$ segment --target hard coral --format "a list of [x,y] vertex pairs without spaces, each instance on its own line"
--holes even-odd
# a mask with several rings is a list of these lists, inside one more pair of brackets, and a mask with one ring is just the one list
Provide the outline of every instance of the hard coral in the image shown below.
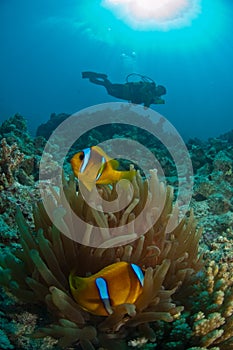
[[1,141],[0,158],[0,190],[12,186],[15,181],[15,174],[23,160],[24,156],[24,154],[20,152],[16,143],[10,146],[7,143],[5,138],[4,137]]
[[206,347],[213,346],[217,346],[220,350],[231,349],[233,346],[233,264],[224,263],[220,265],[213,261],[209,261],[207,265],[200,284],[196,286],[196,291],[199,295],[196,295],[196,309],[203,310],[196,313],[193,318],[194,320],[193,329],[195,337],[199,337],[199,344]]
[[[21,213],[16,214],[21,236],[22,250],[17,251],[13,254],[0,258],[0,282],[18,298],[29,303],[43,302],[57,319],[57,323],[44,327],[37,332],[36,336],[49,335],[60,340],[57,343],[63,348],[76,343],[84,349],[104,348],[109,349],[127,348],[128,340],[140,337],[155,341],[155,333],[151,324],[160,321],[170,322],[179,317],[183,308],[177,300],[177,292],[182,290],[182,285],[186,287],[191,277],[201,266],[201,261],[198,255],[198,243],[200,235],[200,230],[196,230],[195,222],[191,211],[189,218],[184,217],[178,224],[178,213],[173,211],[173,194],[171,189],[158,182],[155,172],[151,172],[148,192],[148,181],[142,179],[139,173],[133,183],[133,195],[127,209],[121,210],[114,214],[107,214],[89,207],[80,193],[76,194],[76,187],[73,178],[64,186],[65,194],[72,208],[81,219],[86,222],[80,233],[83,244],[75,242],[60,232],[55,225],[61,222],[69,228],[71,237],[75,232],[68,219],[67,213],[62,206],[62,198],[55,192],[48,200],[55,213],[55,224],[51,222],[43,206],[40,202],[35,206],[34,215],[36,233],[32,234]],[[94,273],[106,266],[117,261],[128,261],[138,265],[145,270],[144,284],[142,293],[134,304],[125,304],[117,306],[109,317],[94,316],[83,310],[79,306],[73,299],[69,290],[68,277],[71,270],[75,267],[79,275],[84,276],[90,273]],[[129,223],[132,227],[132,232],[136,232],[134,225],[134,218],[138,216],[145,204],[148,197],[147,209],[141,221],[142,229],[145,222],[151,222],[150,229],[143,235],[138,238],[132,233],[129,244],[122,245],[125,241],[125,236],[112,236],[110,228],[119,226]],[[92,225],[99,227],[100,235],[104,236],[105,246],[95,248],[88,245],[92,238]],[[116,194],[115,190],[104,186],[99,190],[105,200],[112,201]],[[167,229],[170,223],[175,224],[169,233]],[[160,213],[159,209],[164,201],[164,206]]]
[[177,320],[167,325],[161,322],[155,326],[156,339],[159,344],[159,349],[162,350],[172,349],[177,350],[204,350],[208,349],[215,350],[229,350],[233,348],[233,277],[232,279],[233,264],[228,264],[224,263],[220,265],[214,261],[206,261],[205,267],[197,274],[192,276],[187,286],[186,290],[180,289],[176,296],[179,301],[183,303],[185,310]]

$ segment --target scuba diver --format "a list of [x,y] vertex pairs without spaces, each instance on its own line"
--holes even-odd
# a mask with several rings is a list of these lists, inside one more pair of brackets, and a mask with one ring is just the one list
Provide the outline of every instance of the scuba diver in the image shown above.
[[[166,102],[160,97],[166,93],[166,88],[160,85],[156,86],[155,82],[151,78],[138,74],[134,73],[130,74],[126,77],[126,83],[122,84],[114,83],[114,84],[110,82],[106,74],[97,73],[87,71],[89,72],[82,72],[82,78],[88,78],[90,82],[95,83],[93,84],[101,85],[105,87],[109,95],[121,99],[126,100],[135,104],[144,104],[144,107],[150,107],[151,104],[163,104]],[[129,81],[129,78],[134,76],[141,79],[138,81]]]

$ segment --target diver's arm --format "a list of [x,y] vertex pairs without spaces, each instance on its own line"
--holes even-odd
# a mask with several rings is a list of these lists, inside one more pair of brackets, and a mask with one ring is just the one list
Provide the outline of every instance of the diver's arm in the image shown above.
[[157,97],[153,100],[153,104],[165,104],[165,100],[159,97]]
[[152,92],[147,89],[143,89],[146,91],[143,91],[144,100],[143,98],[144,107],[149,108],[152,103],[153,103],[153,96]]

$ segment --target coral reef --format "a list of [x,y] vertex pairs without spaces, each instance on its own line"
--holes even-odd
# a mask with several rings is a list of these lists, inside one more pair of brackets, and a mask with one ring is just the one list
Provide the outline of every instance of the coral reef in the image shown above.
[[233,144],[233,130],[232,130],[228,132],[219,136],[220,139],[225,140],[230,143]]
[[[44,339],[34,339],[27,334],[31,334],[34,330],[37,322],[45,316],[41,311],[41,308],[30,305],[20,304],[14,299],[10,298],[5,295],[4,291],[1,287],[1,295],[0,302],[1,300],[0,323],[0,333],[1,349],[15,349],[20,350],[27,349],[40,350],[53,349],[56,344],[56,340],[49,337],[45,337]],[[2,298],[4,301],[3,303]]]
[[219,139],[211,139],[207,142],[202,142],[197,140],[189,141],[188,146],[194,167],[195,174],[194,189],[192,205],[194,209],[195,215],[198,219],[199,225],[203,227],[203,238],[207,246],[210,247],[214,240],[225,234],[227,229],[233,227],[233,204],[232,200],[233,196],[233,175],[232,171],[233,167],[233,152],[232,145],[225,140]]
[[[22,160],[19,165],[18,172],[18,177],[17,179],[21,184],[30,186],[30,185],[34,184],[34,180],[37,180],[40,157],[43,151],[45,144],[45,140],[41,137],[32,138],[29,133],[27,126],[26,119],[22,116],[16,113],[16,115],[3,122],[0,126],[0,141],[4,143],[4,147],[13,148],[12,151],[15,149],[15,154],[17,150],[17,152],[24,155]],[[11,155],[14,156],[14,154]]]
[[60,124],[66,119],[70,116],[69,114],[61,113],[60,114],[52,113],[49,120],[47,122],[42,124],[38,126],[36,133],[36,136],[41,136],[46,139],[50,139],[49,138],[52,133],[57,127]]
[[0,158],[0,190],[5,189],[13,185],[13,184],[15,180],[16,173],[19,168],[19,167],[22,162],[24,157],[23,153],[20,152],[16,143],[15,143],[11,146],[8,145],[5,138],[4,137],[1,141]]
[[18,235],[15,220],[16,207],[20,208],[29,222],[32,223],[32,203],[39,198],[39,193],[35,186],[35,181],[38,176],[39,159],[43,149],[44,143],[39,138],[34,139],[29,135],[25,119],[18,114],[2,123],[0,127],[0,210],[1,218],[0,222],[1,228],[0,243],[1,249],[5,250],[11,243],[16,244],[18,240]]
[[185,310],[177,320],[170,324],[166,325],[160,322],[155,326],[156,332],[156,338],[159,343],[159,349],[165,350],[166,349],[208,349],[223,350],[232,349],[233,345],[233,283],[232,272],[233,264],[226,263],[218,264],[214,261],[208,260],[204,268],[196,275],[192,277],[193,279],[184,294],[181,288],[178,298],[184,305]]

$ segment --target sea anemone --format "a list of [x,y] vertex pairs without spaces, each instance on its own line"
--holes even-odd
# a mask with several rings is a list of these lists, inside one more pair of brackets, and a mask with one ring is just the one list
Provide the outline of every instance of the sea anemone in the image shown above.
[[[70,222],[68,213],[64,207],[62,195],[52,190],[46,199],[54,213],[54,223],[48,216],[42,202],[38,202],[34,208],[35,233],[31,231],[21,212],[17,212],[17,221],[21,235],[20,240],[22,248],[9,255],[0,257],[0,283],[19,299],[28,303],[45,303],[54,317],[54,322],[39,329],[34,336],[38,337],[48,335],[58,339],[58,343],[63,349],[72,344],[78,344],[83,349],[107,348],[112,349],[127,348],[128,341],[139,337],[154,341],[155,333],[152,326],[154,322],[161,321],[170,322],[178,318],[183,308],[176,298],[177,293],[187,286],[191,276],[201,268],[202,260],[198,253],[198,246],[201,230],[197,230],[192,211],[180,220],[178,210],[174,209],[172,188],[159,182],[155,171],[151,171],[149,180],[144,180],[138,172],[127,191],[131,191],[131,200],[127,207],[115,213],[104,213],[99,206],[97,211],[87,204],[80,192],[76,192],[76,183],[73,177],[64,182],[64,193],[71,208],[84,222],[83,227],[74,228]],[[124,304],[116,306],[110,316],[96,316],[82,309],[72,297],[68,281],[71,270],[75,267],[78,275],[83,276],[95,273],[107,266],[118,261],[125,261],[136,264],[144,270],[144,284],[142,292],[134,304]],[[100,186],[98,191],[105,200],[110,201],[116,199],[116,185],[112,187]],[[113,236],[111,228],[122,227],[125,223],[131,225],[131,232],[125,245],[125,236]],[[99,227],[100,236],[104,236],[104,244],[95,247],[89,244],[93,239],[92,226]],[[62,224],[69,230],[71,238],[78,229],[82,242],[78,243],[65,235],[58,229]],[[143,217],[140,221],[142,233],[145,229],[145,222],[149,225],[149,229],[139,237],[134,234],[140,227],[134,227],[136,217],[143,211]]]

